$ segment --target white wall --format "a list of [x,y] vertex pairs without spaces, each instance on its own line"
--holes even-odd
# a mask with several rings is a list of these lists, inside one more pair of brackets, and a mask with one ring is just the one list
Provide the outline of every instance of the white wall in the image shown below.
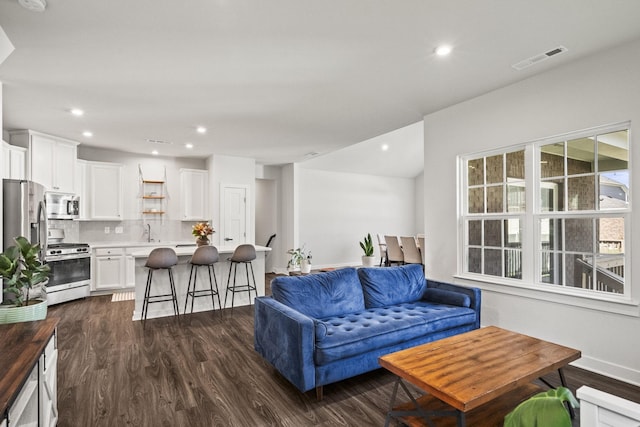
[[[376,234],[415,235],[417,231],[415,228],[416,220],[415,180],[411,178],[395,178],[367,175],[325,171],[300,168],[299,179],[299,245],[305,244],[312,253],[314,268],[325,266],[360,265],[362,253],[359,243],[367,233],[371,233],[376,245]],[[375,255],[379,256],[377,245]]]
[[416,221],[415,226],[416,234],[420,233],[423,234],[424,232],[424,210],[425,206],[424,191],[424,171],[414,179],[415,183],[415,195],[414,193],[416,209],[415,220]]
[[[276,233],[276,237],[272,243],[272,249],[277,241],[278,223],[278,204],[277,206],[278,195],[277,188],[278,182],[273,179],[256,179],[256,189],[255,198],[256,218],[255,229],[256,243],[260,245],[266,245],[270,236]],[[273,253],[266,253],[265,266],[265,272],[274,272],[274,258]]]
[[[455,280],[457,256],[457,214],[456,199],[457,155],[488,149],[497,148],[600,125],[631,120],[631,165],[640,165],[640,150],[637,145],[640,128],[640,42],[635,42],[598,55],[593,56],[429,115],[424,118],[425,130],[425,230],[429,243],[427,247],[427,275],[436,279]],[[536,292],[520,292],[520,296],[508,294],[514,289],[498,285],[475,284],[483,287],[482,325],[496,325],[580,349],[583,355],[577,365],[640,385],[640,346],[638,342],[640,327],[640,312],[637,302],[640,297],[640,281],[633,282],[628,274],[635,303],[631,305],[600,304],[575,297]],[[633,258],[627,273],[640,264],[640,250],[631,253],[633,242],[640,242],[640,227],[635,227],[627,249]],[[640,200],[640,173],[632,173],[632,199]],[[640,220],[640,206],[635,205],[632,222],[638,224]],[[628,314],[612,313],[616,308]]]

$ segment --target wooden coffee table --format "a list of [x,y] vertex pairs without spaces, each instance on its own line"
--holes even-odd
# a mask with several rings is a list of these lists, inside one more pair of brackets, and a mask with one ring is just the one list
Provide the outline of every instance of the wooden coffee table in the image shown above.
[[[398,376],[393,392],[385,426],[389,424],[391,418],[398,418],[408,425],[443,425],[501,426],[505,415],[522,401],[542,389],[531,382],[550,372],[558,370],[562,385],[567,385],[561,368],[582,356],[580,351],[496,327],[491,326],[383,356],[379,358],[380,365]],[[411,401],[399,406],[394,406],[399,385],[405,390]],[[403,381],[407,381],[425,392],[423,396],[415,399]]]

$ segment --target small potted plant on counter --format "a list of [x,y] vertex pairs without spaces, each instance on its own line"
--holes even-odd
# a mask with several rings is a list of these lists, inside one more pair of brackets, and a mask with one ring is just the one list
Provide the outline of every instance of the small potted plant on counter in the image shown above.
[[372,240],[370,233],[368,233],[365,237],[363,241],[359,243],[364,253],[362,257],[362,262],[363,266],[367,267],[371,267],[375,265],[374,248]]
[[3,281],[4,298],[0,308],[0,323],[13,323],[27,321],[46,319],[47,305],[45,297],[44,286],[48,280],[50,267],[39,260],[39,254],[40,248],[39,244],[32,245],[25,237],[20,236],[14,239],[17,245],[7,248],[0,256],[0,275]]

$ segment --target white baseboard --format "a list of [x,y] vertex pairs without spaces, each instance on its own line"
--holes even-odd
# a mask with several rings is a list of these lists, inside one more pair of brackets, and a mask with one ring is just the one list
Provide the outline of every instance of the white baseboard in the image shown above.
[[571,365],[596,373],[612,378],[637,386],[640,386],[640,371],[608,362],[583,355],[580,359],[571,363]]

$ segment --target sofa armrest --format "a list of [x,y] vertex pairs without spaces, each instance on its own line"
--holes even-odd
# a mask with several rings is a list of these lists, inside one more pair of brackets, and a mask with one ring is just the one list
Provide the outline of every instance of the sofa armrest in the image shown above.
[[271,364],[287,379],[303,392],[315,388],[315,376],[314,353],[315,339],[314,322],[311,318],[281,303],[270,297],[259,297],[255,299],[254,334],[254,349]]
[[481,289],[474,287],[469,287],[448,283],[434,281],[427,279],[427,288],[439,289],[454,292],[458,292],[468,296],[470,299],[470,304],[469,308],[473,309],[476,313],[475,327],[480,328],[481,300]]

